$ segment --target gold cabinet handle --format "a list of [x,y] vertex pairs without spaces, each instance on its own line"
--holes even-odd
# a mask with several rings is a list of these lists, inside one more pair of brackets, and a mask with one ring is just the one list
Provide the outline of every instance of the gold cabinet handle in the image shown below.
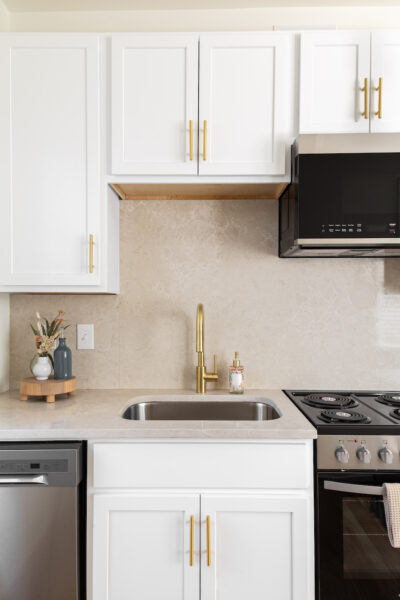
[[360,91],[364,92],[364,111],[360,114],[366,119],[368,119],[368,78],[364,78],[364,87],[360,89],[362,90]]
[[190,548],[189,565],[193,567],[194,561],[194,517],[193,514],[190,518]]
[[211,531],[210,516],[206,516],[206,528],[207,548],[207,566],[211,566]]
[[92,234],[90,234],[89,237],[89,273],[93,273],[94,268],[93,259],[93,247],[95,243]]
[[375,88],[376,91],[378,91],[378,111],[374,113],[380,120],[382,117],[382,86],[383,80],[382,82],[382,77],[380,77],[378,87]]
[[204,120],[203,125],[203,161],[206,161],[207,151],[207,120]]
[[193,161],[193,121],[191,120],[189,120],[189,139],[190,157],[190,161]]

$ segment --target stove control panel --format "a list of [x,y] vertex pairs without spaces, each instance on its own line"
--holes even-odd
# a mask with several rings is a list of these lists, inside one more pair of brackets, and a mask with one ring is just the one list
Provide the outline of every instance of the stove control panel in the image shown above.
[[400,436],[386,436],[382,435],[358,436],[344,435],[340,436],[332,435],[321,435],[317,441],[317,468],[321,470],[323,469],[352,470],[375,470],[400,469]]

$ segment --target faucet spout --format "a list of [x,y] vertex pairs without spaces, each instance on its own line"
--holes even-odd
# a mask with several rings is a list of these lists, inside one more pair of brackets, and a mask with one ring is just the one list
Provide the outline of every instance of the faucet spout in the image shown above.
[[217,381],[218,379],[216,360],[216,356],[214,355],[214,373],[208,373],[205,366],[204,351],[204,310],[202,304],[198,304],[196,318],[196,351],[198,354],[198,365],[196,368],[196,392],[199,393],[204,394],[206,389],[206,381]]
[[197,307],[196,324],[196,352],[204,352],[204,313],[203,304],[199,303]]

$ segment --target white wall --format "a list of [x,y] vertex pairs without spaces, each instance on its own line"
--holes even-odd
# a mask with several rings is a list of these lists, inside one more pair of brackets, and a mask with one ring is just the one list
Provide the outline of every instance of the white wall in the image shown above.
[[1,0],[0,1],[0,31],[7,31],[9,28],[9,13],[5,7]]
[[[0,392],[8,390],[9,378],[9,355],[10,351],[9,347],[10,337],[10,318],[9,295],[5,294],[0,294]],[[7,31],[9,28],[9,14],[4,5],[0,0],[0,31]]]
[[308,26],[315,27],[329,25],[341,28],[400,28],[400,7],[333,7],[287,7],[283,8],[275,7],[259,9],[210,10],[140,11],[127,11],[53,12],[11,13],[10,29],[14,31],[172,31],[255,30],[270,29],[277,25],[297,27]]

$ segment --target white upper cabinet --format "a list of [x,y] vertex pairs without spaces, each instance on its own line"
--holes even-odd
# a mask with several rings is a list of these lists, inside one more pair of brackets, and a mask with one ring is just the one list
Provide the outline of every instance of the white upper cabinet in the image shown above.
[[371,132],[400,132],[400,32],[395,30],[389,30],[387,31],[377,31],[372,33],[371,44],[371,86],[370,90],[371,96]]
[[200,517],[200,498],[198,494],[179,495],[131,493],[127,495],[119,494],[96,494],[94,498],[93,531],[93,600],[199,600],[199,542],[198,525]]
[[67,291],[83,289],[96,292],[102,282],[100,275],[101,238],[105,230],[101,221],[101,202],[99,152],[99,42],[97,37],[88,35],[34,34],[5,34],[0,37],[0,183],[2,197],[0,208],[0,236],[2,240],[2,251],[0,255],[0,291]]
[[148,176],[157,175],[263,176],[285,175],[285,155],[293,129],[292,118],[294,99],[293,74],[293,35],[274,33],[220,33],[211,34],[136,34],[113,36],[112,43],[112,173],[116,175]]
[[324,31],[301,34],[300,77],[300,114],[299,125],[300,133],[365,133],[369,131],[370,38],[370,31]]
[[194,34],[161,34],[132,34],[112,37],[112,174],[160,175],[197,174],[198,68],[198,36]]
[[309,600],[313,597],[312,593],[311,544],[307,523],[311,520],[310,500],[305,497],[276,496],[270,495],[227,495],[201,494],[202,527],[201,600],[242,600],[246,598],[253,600]]
[[211,175],[277,175],[285,173],[285,126],[289,118],[287,107],[290,73],[289,35],[270,33],[220,33],[216,34],[201,34],[200,41],[199,136],[200,140],[199,173]]

